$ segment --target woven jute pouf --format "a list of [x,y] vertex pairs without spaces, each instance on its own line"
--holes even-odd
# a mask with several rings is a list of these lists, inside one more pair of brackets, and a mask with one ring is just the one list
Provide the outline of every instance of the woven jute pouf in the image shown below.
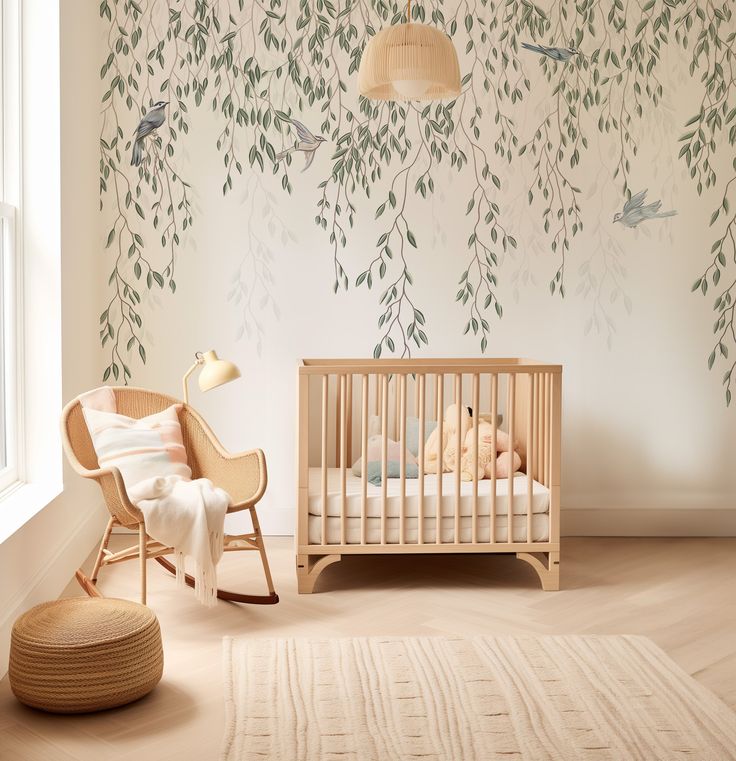
[[142,697],[152,690],[161,678],[163,666],[163,651],[158,620],[149,608],[127,600],[100,598],[71,598],[40,604],[22,615],[15,623],[12,631],[9,670],[10,685],[17,698],[26,705],[54,713],[77,713],[94,711],[120,706]]

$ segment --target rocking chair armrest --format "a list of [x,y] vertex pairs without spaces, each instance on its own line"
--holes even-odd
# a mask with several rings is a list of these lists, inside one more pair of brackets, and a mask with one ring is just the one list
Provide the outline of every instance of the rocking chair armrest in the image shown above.
[[72,466],[80,476],[97,481],[103,492],[108,510],[120,523],[126,526],[137,524],[143,521],[143,517],[140,511],[130,500],[121,474],[118,468],[99,468],[92,470],[85,468],[80,464],[72,462]]
[[267,484],[267,472],[265,456],[262,450],[256,449],[233,454],[224,451],[218,448],[213,448],[208,454],[207,461],[204,465],[204,475],[212,480],[215,485],[223,489],[230,495],[232,503],[227,512],[231,512],[254,506],[264,494]]

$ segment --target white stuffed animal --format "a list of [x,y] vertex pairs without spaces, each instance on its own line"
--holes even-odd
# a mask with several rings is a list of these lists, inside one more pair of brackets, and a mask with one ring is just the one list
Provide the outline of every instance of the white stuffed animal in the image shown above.
[[[457,436],[457,406],[453,403],[445,411],[443,418],[442,442],[439,438],[439,427],[435,428],[427,439],[425,446],[424,470],[425,474],[437,473],[438,458],[442,456],[442,472],[449,472],[454,471]],[[466,407],[462,407],[460,413],[461,435],[461,442],[465,439],[468,430],[472,424],[472,420]]]

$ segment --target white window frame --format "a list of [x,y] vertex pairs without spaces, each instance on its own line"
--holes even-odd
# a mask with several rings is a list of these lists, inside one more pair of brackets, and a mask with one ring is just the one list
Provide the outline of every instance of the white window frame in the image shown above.
[[23,316],[22,249],[19,222],[19,208],[22,191],[21,182],[21,124],[22,114],[21,91],[21,15],[20,0],[0,0],[0,35],[2,54],[0,74],[0,168],[0,218],[2,222],[2,252],[0,256],[0,325],[2,349],[0,360],[0,402],[3,406],[5,430],[0,432],[4,439],[6,467],[0,467],[0,496],[23,484],[24,450],[22,432],[23,421],[21,391],[23,339]]
[[16,208],[10,204],[0,201],[0,214],[2,237],[0,256],[0,300],[3,308],[0,317],[0,341],[2,348],[0,359],[0,402],[3,406],[4,430],[0,431],[0,451],[4,450],[5,467],[0,467],[0,494],[19,484],[22,474],[22,451],[20,435],[21,410],[18,401],[18,376],[20,368],[20,344],[17,334],[20,322],[18,305],[20,294],[17,283]]
[[13,419],[15,442],[15,481],[0,493],[0,546],[35,515],[54,503],[63,490],[62,450],[58,418],[62,404],[61,207],[60,6],[67,4],[43,0],[0,0],[2,27],[0,33],[3,61],[1,95],[12,108],[3,108],[1,123],[2,177],[1,200],[15,208],[15,233],[14,280],[15,285],[13,375],[14,386]]

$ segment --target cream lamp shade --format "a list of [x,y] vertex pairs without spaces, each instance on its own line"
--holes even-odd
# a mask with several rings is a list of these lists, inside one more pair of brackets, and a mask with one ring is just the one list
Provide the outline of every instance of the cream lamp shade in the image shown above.
[[[459,95],[461,87],[459,66],[456,51],[450,39],[442,30],[426,25],[408,22],[386,27],[369,40],[363,52],[358,75],[358,85],[360,94],[367,98],[377,100],[435,100]],[[408,4],[407,19],[411,18]]]
[[195,361],[185,374],[183,378],[183,394],[185,403],[188,403],[188,380],[191,375],[198,367],[202,367],[198,380],[200,391],[205,392],[241,377],[240,369],[231,362],[219,358],[214,350],[203,352],[196,352]]

